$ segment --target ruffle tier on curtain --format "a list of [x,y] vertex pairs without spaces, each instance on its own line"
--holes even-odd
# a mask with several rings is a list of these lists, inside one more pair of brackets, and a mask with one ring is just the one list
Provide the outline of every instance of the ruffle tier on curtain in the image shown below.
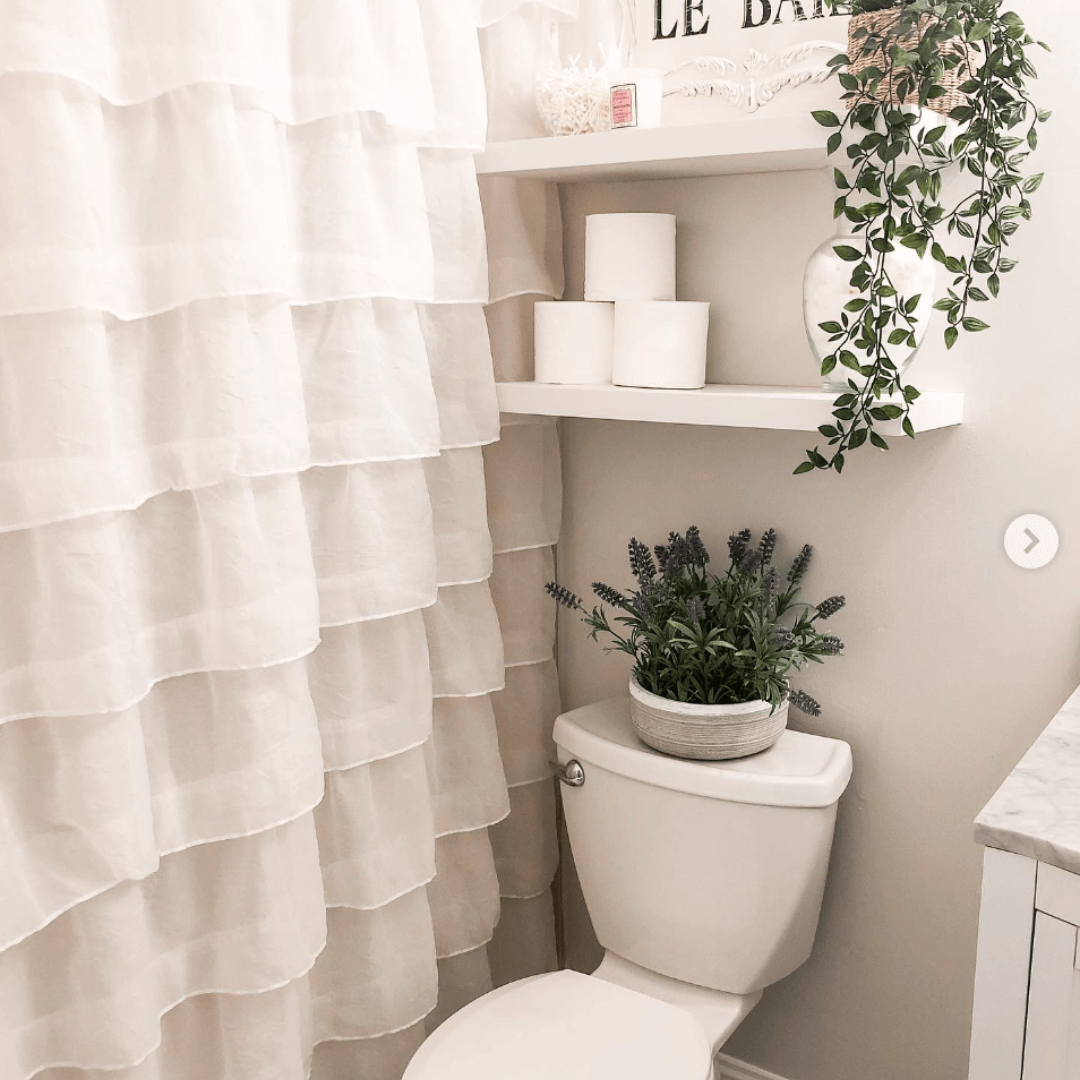
[[558,453],[545,426],[499,429],[487,325],[485,236],[471,153],[484,142],[484,90],[474,10],[454,0],[196,0],[179,8],[159,0],[0,0],[0,740],[0,1080],[277,1080],[398,1077],[427,1029],[495,983],[554,964],[550,886],[556,859],[547,732],[558,708],[549,614],[537,608],[558,528]]

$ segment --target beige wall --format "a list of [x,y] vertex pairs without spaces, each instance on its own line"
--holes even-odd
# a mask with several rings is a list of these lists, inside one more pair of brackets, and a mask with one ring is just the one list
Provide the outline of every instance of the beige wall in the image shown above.
[[[981,860],[970,833],[974,815],[1080,680],[1080,358],[1076,260],[1080,231],[1080,153],[1070,145],[1080,127],[1080,88],[1074,80],[1080,17],[1069,5],[1029,2],[1019,7],[1058,48],[1040,63],[1039,101],[1056,109],[1040,165],[1050,172],[1037,201],[1037,218],[1015,245],[1023,264],[988,317],[994,329],[947,356],[936,340],[919,362],[922,386],[966,387],[969,418],[962,428],[924,436],[885,455],[872,451],[854,454],[844,475],[789,476],[806,446],[803,435],[584,421],[564,421],[565,525],[559,556],[561,580],[581,592],[596,578],[628,585],[623,553],[630,534],[652,542],[695,522],[718,553],[731,530],[777,526],[788,554],[804,541],[816,545],[816,564],[807,586],[814,599],[842,591],[850,602],[834,626],[848,643],[848,655],[801,682],[825,704],[823,717],[795,725],[851,742],[857,768],[841,807],[833,862],[816,953],[803,969],[773,988],[728,1046],[728,1052],[793,1080],[960,1080],[965,1077]],[[799,285],[808,253],[831,232],[829,178],[807,173],[690,181],[565,187],[563,192],[569,299],[581,298],[583,215],[598,211],[666,211],[678,214],[680,298],[712,300],[710,377],[717,381],[810,384],[815,376],[802,333]],[[571,708],[620,692],[628,675],[625,658],[602,655],[572,617],[559,626],[564,705]],[[1001,549],[1005,526],[1022,512],[1042,512],[1058,523],[1063,545],[1056,563],[1039,573],[1014,568]],[[570,887],[566,898],[569,962],[588,971],[599,957],[579,901]]]

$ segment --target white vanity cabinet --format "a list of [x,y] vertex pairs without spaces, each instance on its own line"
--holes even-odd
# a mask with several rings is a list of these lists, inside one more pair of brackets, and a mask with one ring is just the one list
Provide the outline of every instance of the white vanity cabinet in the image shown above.
[[1077,952],[1080,935],[1080,876],[1027,856],[986,849],[977,959],[969,1080],[1080,1080],[1080,957]]
[[1077,953],[1080,922],[1080,688],[1069,699],[979,814],[975,824],[975,838],[985,849],[976,968],[969,1080],[1080,1080],[1080,970]]

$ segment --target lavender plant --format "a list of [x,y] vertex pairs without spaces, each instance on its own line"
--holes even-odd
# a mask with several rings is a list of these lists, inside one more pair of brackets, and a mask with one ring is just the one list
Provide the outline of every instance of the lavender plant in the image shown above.
[[770,528],[753,547],[748,528],[733,534],[728,541],[728,565],[721,574],[709,571],[710,556],[695,525],[681,535],[672,531],[666,544],[651,549],[634,537],[629,542],[629,566],[637,586],[627,593],[599,581],[591,587],[601,603],[615,610],[611,617],[603,605],[587,610],[581,598],[556,582],[548,582],[545,590],[560,604],[582,615],[594,641],[604,634],[612,640],[606,651],[623,651],[635,659],[634,676],[644,690],[667,699],[694,704],[721,705],[763,700],[778,708],[787,696],[792,705],[810,715],[820,715],[820,705],[806,692],[789,690],[789,675],[843,652],[841,639],[823,632],[819,624],[834,616],[846,603],[843,596],[833,596],[815,606],[799,601],[800,588],[812,559],[812,547],[804,546],[784,573],[774,564],[777,532]]

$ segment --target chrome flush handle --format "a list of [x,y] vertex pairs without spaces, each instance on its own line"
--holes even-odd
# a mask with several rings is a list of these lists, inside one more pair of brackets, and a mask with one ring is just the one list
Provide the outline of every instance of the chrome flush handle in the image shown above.
[[575,759],[571,759],[564,766],[554,760],[550,763],[561,783],[574,787],[581,787],[585,782],[586,777],[584,769],[580,762]]

